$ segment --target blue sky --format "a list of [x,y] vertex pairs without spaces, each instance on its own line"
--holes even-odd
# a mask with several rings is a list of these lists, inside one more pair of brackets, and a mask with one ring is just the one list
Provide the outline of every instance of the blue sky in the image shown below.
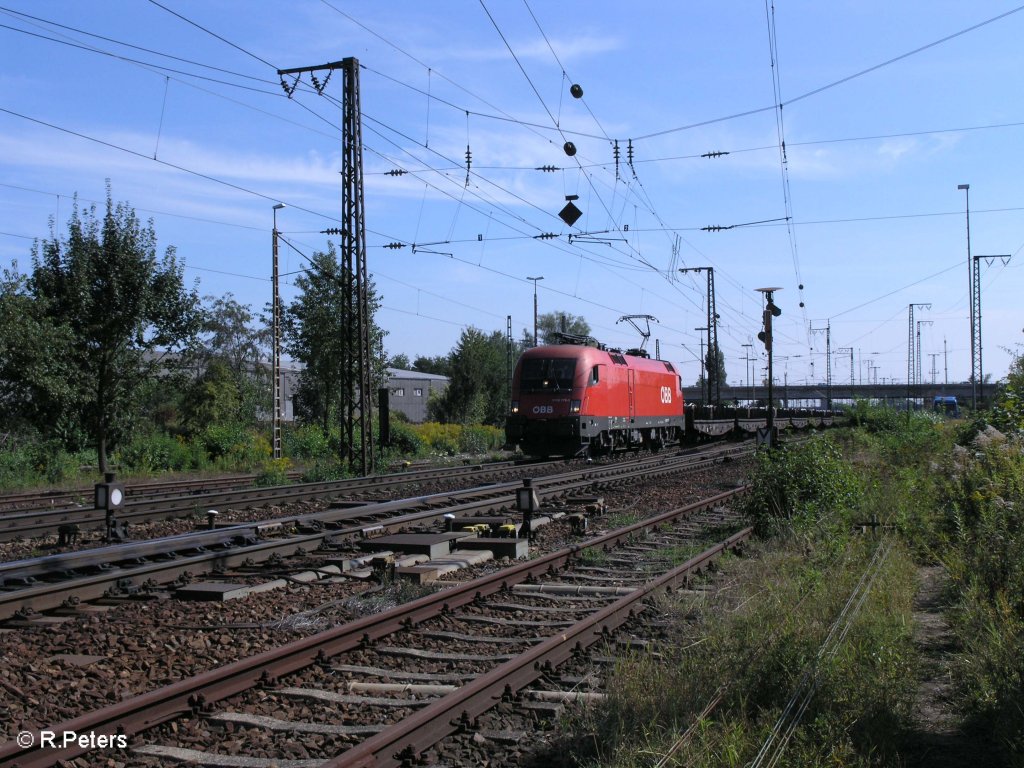
[[[293,99],[286,98],[275,71],[356,57],[360,60],[369,265],[384,303],[379,320],[390,353],[444,355],[466,326],[503,331],[510,314],[516,336],[532,324],[534,275],[541,309],[585,316],[597,337],[612,346],[635,347],[639,338],[622,315],[650,314],[663,357],[679,363],[686,381],[696,380],[706,297],[705,274],[678,274],[678,268],[714,266],[720,340],[730,382],[745,381],[745,343],[760,356],[760,287],[777,285],[776,372],[794,382],[825,379],[826,325],[834,350],[853,347],[857,378],[907,380],[908,304],[919,304],[923,379],[964,381],[970,372],[965,182],[970,185],[971,252],[1013,255],[1009,263],[982,264],[984,369],[998,380],[1024,337],[1021,300],[1024,235],[1024,47],[1024,10],[1014,2],[776,2],[636,2],[505,0],[420,2],[117,0],[0,0],[0,266],[29,268],[32,239],[48,235],[51,218],[63,233],[75,193],[82,204],[103,201],[108,178],[115,198],[153,220],[161,246],[174,246],[202,295],[227,294],[259,310],[270,298],[272,207],[278,200],[284,301],[294,298],[293,277],[340,219],[341,73],[317,96],[305,76]],[[571,194],[585,215],[571,228],[556,217]],[[849,351],[833,357],[833,382],[850,380]]]

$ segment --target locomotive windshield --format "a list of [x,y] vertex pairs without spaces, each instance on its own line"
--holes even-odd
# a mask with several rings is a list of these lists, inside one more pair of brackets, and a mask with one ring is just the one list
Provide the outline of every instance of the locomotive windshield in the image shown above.
[[572,389],[576,365],[576,360],[572,358],[530,358],[523,361],[520,376],[520,390],[525,391],[553,391],[568,390]]

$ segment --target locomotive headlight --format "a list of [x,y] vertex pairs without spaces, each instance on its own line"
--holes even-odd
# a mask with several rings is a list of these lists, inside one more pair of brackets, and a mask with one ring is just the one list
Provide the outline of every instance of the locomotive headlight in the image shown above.
[[570,413],[576,414],[580,413],[581,409],[581,400],[572,400],[570,406]]
[[517,401],[512,401],[511,404],[511,413],[514,414],[518,414],[519,412],[519,402]]

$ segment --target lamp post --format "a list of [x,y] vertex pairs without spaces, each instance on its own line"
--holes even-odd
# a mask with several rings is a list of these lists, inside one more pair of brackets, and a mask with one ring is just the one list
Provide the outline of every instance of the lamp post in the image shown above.
[[272,365],[273,389],[272,459],[281,459],[283,455],[281,430],[282,426],[281,348],[281,319],[279,285],[278,232],[276,224],[276,217],[277,211],[286,207],[284,203],[278,203],[273,206],[272,254],[272,316],[273,356]]
[[538,346],[538,309],[537,286],[537,282],[544,279],[543,275],[535,277],[527,277],[527,280],[533,281],[534,287],[534,346]]

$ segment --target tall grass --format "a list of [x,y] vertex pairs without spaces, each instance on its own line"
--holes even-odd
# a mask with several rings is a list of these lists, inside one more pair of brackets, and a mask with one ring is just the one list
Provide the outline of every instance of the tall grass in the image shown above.
[[[785,754],[788,765],[870,765],[878,754],[895,754],[903,723],[910,713],[914,683],[914,657],[907,618],[914,591],[914,567],[907,553],[897,548],[885,562],[864,605],[835,656],[809,666],[871,557],[875,541],[852,542],[838,560],[823,550],[808,558],[804,546],[760,551],[756,559],[730,565],[728,603],[712,612],[701,598],[692,598],[674,605],[680,631],[660,648],[662,658],[640,655],[619,662],[608,687],[610,697],[602,707],[575,712],[572,741],[557,745],[561,760],[547,753],[541,763],[622,768],[648,766],[677,746],[675,765],[713,766],[750,764],[806,672],[812,668],[817,688]],[[679,746],[678,737],[696,722],[694,735]],[[707,704],[718,699],[716,708],[700,717]],[[699,623],[684,619],[703,615]]]
[[947,480],[943,490],[947,512],[941,530],[948,543],[943,554],[959,602],[953,614],[955,629],[963,647],[955,677],[969,723],[1003,749],[1013,765],[1024,765],[1024,520],[1024,447],[1019,438],[975,437],[971,444],[956,451],[945,465]]

